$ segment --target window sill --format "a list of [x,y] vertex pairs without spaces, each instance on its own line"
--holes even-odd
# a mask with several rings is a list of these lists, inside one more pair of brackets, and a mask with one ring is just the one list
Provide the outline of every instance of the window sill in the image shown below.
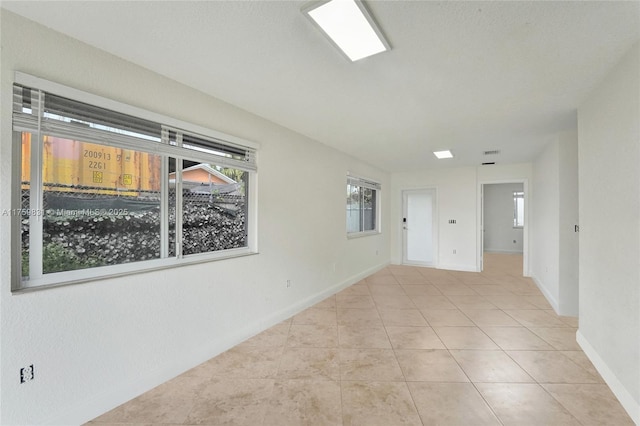
[[193,255],[180,259],[173,258],[169,259],[161,259],[102,267],[90,268],[81,270],[52,273],[38,280],[23,282],[21,287],[12,290],[12,294],[16,295],[54,288],[102,280],[106,280],[120,277],[149,272],[169,269],[196,264],[205,263],[255,255],[259,253],[248,248],[229,250],[223,253],[209,253],[198,255]]
[[374,231],[370,231],[354,233],[348,233],[347,235],[347,239],[354,239],[364,237],[372,236],[382,234],[378,231],[376,230]]

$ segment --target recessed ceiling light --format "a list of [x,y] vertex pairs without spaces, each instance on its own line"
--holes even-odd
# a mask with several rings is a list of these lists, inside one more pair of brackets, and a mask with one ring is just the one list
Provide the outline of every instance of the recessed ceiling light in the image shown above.
[[362,3],[356,0],[330,0],[310,5],[302,10],[352,62],[390,49],[389,45]]
[[452,153],[450,150],[447,150],[443,151],[437,151],[433,152],[435,156],[439,159],[442,159],[453,158],[453,154]]

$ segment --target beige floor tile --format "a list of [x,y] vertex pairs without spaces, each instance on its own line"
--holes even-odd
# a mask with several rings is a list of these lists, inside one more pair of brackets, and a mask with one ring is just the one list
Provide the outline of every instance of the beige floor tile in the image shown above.
[[584,425],[591,425],[595,426],[600,425],[633,426],[634,423],[607,386],[603,384],[581,384],[577,385],[565,384],[546,384],[542,386],[575,417]]
[[397,359],[407,381],[428,382],[469,382],[469,378],[465,374],[456,361],[447,350],[404,350],[400,349],[395,351]]
[[449,300],[458,308],[461,310],[488,310],[497,309],[497,307],[491,303],[485,298],[481,296],[477,295],[448,295]]
[[500,425],[500,423],[487,404],[472,384],[468,383],[434,383],[414,382],[408,384],[409,388],[418,411],[424,425],[456,425],[460,426],[467,425],[479,426],[486,425]]
[[416,267],[404,265],[392,265],[388,268],[395,277],[405,276],[421,276],[420,267]]
[[416,307],[412,301],[413,300],[404,294],[402,295],[373,295],[374,301],[378,309],[416,309]]
[[383,323],[377,309],[372,308],[370,309],[338,309],[337,316],[338,325],[356,327],[382,327]]
[[[104,426],[111,425],[243,424],[273,426],[299,425],[382,424],[420,424],[407,392],[408,388],[424,424],[465,425],[496,424],[497,420],[474,386],[481,390],[505,424],[556,425],[581,423],[628,425],[630,420],[584,353],[574,344],[578,318],[557,316],[532,281],[521,276],[522,257],[485,253],[485,271],[480,274],[401,266],[386,268],[253,337],[243,343],[97,418],[88,424]],[[479,349],[403,349],[399,347],[429,346],[434,337],[443,337],[451,347],[484,347]],[[338,325],[342,330],[342,341],[349,345],[375,346],[384,341],[384,349],[334,347],[340,344]],[[483,300],[514,315],[508,315],[498,309],[468,309]],[[517,384],[521,380],[541,382],[544,390],[535,383]],[[390,335],[398,349],[390,349]],[[446,289],[450,296],[445,297],[438,288]],[[342,412],[342,403],[348,404],[348,411]],[[493,341],[508,352],[498,350]],[[453,301],[465,309],[459,311]]]
[[539,383],[564,383],[569,384],[592,383],[597,383],[599,379],[587,371],[573,362],[560,352],[556,351],[507,351],[507,354],[513,359],[530,375]]
[[338,337],[337,326],[319,325],[293,324],[290,329],[286,345],[289,347],[322,347],[326,348],[333,347],[337,347],[338,343]]
[[244,346],[267,347],[280,347],[285,344],[288,334],[291,321],[287,321],[276,325],[264,331],[242,343]]
[[340,349],[339,353],[340,363],[340,370],[341,380],[388,381],[404,381],[404,377],[401,370],[393,350],[389,349]]
[[144,394],[145,398],[163,397],[181,399],[195,399],[211,381],[211,377],[191,376],[184,374],[182,374],[152,389]]
[[404,289],[399,285],[393,284],[395,285],[368,285],[369,292],[375,299],[375,296],[406,296]]
[[421,274],[418,275],[400,276],[397,277],[397,281],[401,284],[405,285],[425,285],[430,284],[430,283],[427,278],[426,278]]
[[402,285],[402,287],[405,292],[409,297],[421,295],[423,296],[434,295],[442,295],[442,293],[434,286],[430,284],[423,285]]
[[481,326],[482,330],[503,350],[553,350],[553,347],[525,327],[495,327]]
[[383,323],[386,326],[428,326],[427,322],[420,311],[416,309],[388,309],[379,309],[379,313]]
[[[370,295],[344,295],[337,294],[337,305],[338,309],[353,308],[361,308],[368,309],[375,308],[375,305],[373,299]],[[295,317],[294,320],[295,323]]]
[[524,326],[529,327],[566,327],[566,324],[555,316],[550,314],[543,310],[505,310],[505,312]]
[[277,377],[279,379],[297,379],[320,380],[338,380],[340,376],[338,350],[333,348],[287,348],[284,352],[279,367]]
[[510,291],[501,285],[497,284],[484,284],[482,285],[477,285],[473,286],[473,290],[477,293],[484,296],[491,295],[513,295]]
[[276,381],[269,403],[266,408],[264,420],[264,426],[276,425],[281,426],[338,426],[342,424],[341,389],[339,382],[329,381],[287,380],[289,381]]
[[294,316],[292,324],[322,325],[337,325],[336,311],[335,309],[331,309],[309,308]]
[[472,382],[498,382],[507,383],[511,382],[526,383],[531,383],[536,382],[526,372],[503,351],[473,350],[451,350],[451,354],[460,365]]
[[391,344],[384,327],[369,327],[347,326],[338,326],[338,334],[339,346],[342,348],[392,348]]
[[428,295],[415,295],[411,297],[411,299],[416,308],[421,309],[435,310],[450,309],[458,309],[446,296]]
[[474,326],[475,324],[465,315],[460,311],[456,309],[422,309],[421,312],[431,327],[444,326]]
[[225,377],[257,379],[272,378],[277,374],[278,367],[284,348],[253,347],[241,344],[184,373],[189,376],[208,377]]
[[93,423],[102,426],[106,424],[169,424],[173,423],[178,424],[182,424],[187,418],[195,404],[194,399],[176,398],[168,396],[161,396],[149,397],[144,394],[143,395],[128,402],[96,418]]
[[468,317],[478,326],[521,326],[518,322],[511,317],[500,310],[495,309],[477,310],[468,310],[466,309],[462,311]]
[[477,273],[462,273],[465,275],[461,275],[457,277],[460,281],[462,283],[471,287],[475,289],[475,286],[482,285],[490,285],[494,283],[490,278],[483,274]]
[[552,307],[547,300],[543,295],[524,295],[520,296],[523,300],[532,304],[538,308],[541,309],[553,309]]
[[337,296],[333,295],[317,303],[313,306],[313,308],[326,309],[331,309],[335,310],[336,306],[336,297]]
[[561,353],[570,359],[575,363],[586,370],[595,377],[597,377],[600,383],[604,383],[604,381],[597,370],[593,365],[589,359],[582,350],[577,351],[561,351]]
[[576,426],[580,424],[565,408],[552,397],[538,384],[492,383],[479,383],[475,385],[482,395],[505,426],[516,425],[528,425],[535,426],[542,425],[565,426]]
[[422,425],[406,383],[384,382],[342,382],[342,391],[343,421],[344,426],[381,426]]
[[483,331],[476,327],[434,327],[434,330],[448,349],[486,349],[493,350],[500,349],[496,345]]
[[497,307],[504,310],[507,309],[515,310],[518,309],[538,309],[535,305],[525,300],[523,300],[522,296],[516,295],[487,295],[484,297]]
[[451,283],[433,282],[433,285],[438,288],[441,293],[445,295],[478,295],[471,287],[461,283]]
[[367,284],[379,284],[383,285],[387,284],[391,284],[395,285],[399,284],[395,276],[390,273],[387,275],[374,275],[366,278],[365,280]]
[[566,350],[570,351],[575,350],[581,350],[581,349],[576,340],[576,328],[537,328],[531,327],[530,330],[558,350]]
[[431,327],[414,327],[392,326],[387,326],[386,330],[392,345],[393,349],[445,349],[444,345]]
[[247,425],[252,424],[261,424],[263,420],[265,411],[274,386],[274,380],[222,379],[214,379],[196,401],[185,422],[187,424]]
[[558,317],[559,319],[570,327],[577,328],[579,327],[579,320],[577,317],[559,316]]
[[344,289],[338,293],[337,292],[336,299],[338,295],[346,296],[351,295],[370,295],[370,292],[369,287],[366,283],[364,284],[355,284],[351,286]]

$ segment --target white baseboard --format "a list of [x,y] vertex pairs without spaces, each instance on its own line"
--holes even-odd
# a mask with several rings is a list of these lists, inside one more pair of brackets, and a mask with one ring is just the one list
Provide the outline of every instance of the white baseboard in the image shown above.
[[590,360],[623,407],[629,415],[636,425],[640,425],[640,401],[636,401],[631,394],[615,375],[593,347],[582,334],[579,329],[576,334],[576,338],[577,342],[583,350],[585,354]]
[[547,289],[542,281],[534,275],[532,273],[531,277],[534,282],[539,289],[557,314],[560,315],[559,310],[559,305],[557,299],[551,295]]
[[389,265],[389,262],[385,262],[348,278],[339,283],[295,303],[279,311],[273,313],[227,335],[217,336],[215,340],[210,342],[203,342],[202,346],[187,353],[173,364],[164,367],[151,373],[122,384],[105,392],[92,396],[81,404],[58,414],[55,418],[45,423],[49,425],[62,425],[83,424],[104,413],[181,374],[271,327],[312,306],[330,296],[352,285]]

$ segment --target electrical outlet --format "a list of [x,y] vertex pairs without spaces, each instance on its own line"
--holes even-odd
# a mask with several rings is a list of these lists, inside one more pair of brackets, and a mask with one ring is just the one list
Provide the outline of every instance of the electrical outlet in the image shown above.
[[456,249],[453,249],[453,254],[457,254],[457,253]]
[[514,245],[516,242],[516,240],[513,240]]
[[28,381],[34,380],[34,366],[32,363],[32,365],[25,367],[21,368],[20,371],[20,383],[24,383]]
[[287,280],[286,283],[286,287],[289,288],[291,287],[291,280]]

